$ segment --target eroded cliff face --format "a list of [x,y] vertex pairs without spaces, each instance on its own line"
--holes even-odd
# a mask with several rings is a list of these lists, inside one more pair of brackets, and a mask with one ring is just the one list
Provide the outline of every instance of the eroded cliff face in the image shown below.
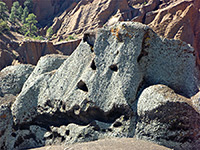
[[21,35],[13,32],[9,32],[11,33],[0,35],[0,70],[6,67],[6,66],[20,64],[20,63],[36,65],[41,56],[43,56],[47,54],[56,54],[71,55],[76,48],[79,44],[80,43],[80,39],[71,41],[65,41],[54,44],[52,42],[42,41],[34,41],[24,40],[24,36]]

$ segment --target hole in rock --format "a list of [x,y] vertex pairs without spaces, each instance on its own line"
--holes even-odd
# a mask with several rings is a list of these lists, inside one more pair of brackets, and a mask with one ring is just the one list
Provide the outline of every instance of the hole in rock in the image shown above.
[[112,129],[110,128],[107,129],[109,130],[107,131],[112,132]]
[[84,84],[86,83],[82,81],[82,80],[80,80],[77,85],[77,87],[81,90],[86,91],[84,92],[88,92],[88,89],[86,84]]
[[118,51],[114,54],[117,55],[119,54],[119,51]]
[[79,138],[83,137],[82,134],[79,134],[78,137]]
[[68,135],[70,134],[70,130],[66,130],[65,134]]
[[122,123],[118,121],[116,122],[115,122],[113,126],[115,127],[119,127],[123,124]]
[[103,129],[100,131],[105,132],[106,132],[106,129]]
[[65,104],[63,104],[62,107],[63,110],[67,109],[66,108]]
[[14,137],[18,136],[15,134],[17,133],[15,133],[10,134]]
[[96,66],[94,60],[93,60],[90,67],[93,69],[91,70],[96,70]]
[[96,33],[91,31],[89,31],[85,33],[83,37],[83,41],[86,42],[91,46],[91,50],[93,51],[93,48],[96,37]]
[[62,142],[66,139],[64,137],[61,137],[61,142]]
[[108,67],[113,71],[117,72],[118,70],[117,64],[114,64]]

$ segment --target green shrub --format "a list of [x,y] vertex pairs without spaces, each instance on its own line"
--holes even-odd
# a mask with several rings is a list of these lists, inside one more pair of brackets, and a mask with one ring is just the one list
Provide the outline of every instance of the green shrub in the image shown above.
[[52,27],[50,27],[47,29],[46,36],[49,40],[52,36],[54,32],[53,31]]
[[6,21],[0,20],[0,34],[7,32],[10,30],[8,26]]
[[35,40],[45,40],[45,38],[41,36],[36,36],[32,38]]
[[71,34],[73,35],[69,35],[66,39],[66,41],[74,40],[77,39],[75,34]]

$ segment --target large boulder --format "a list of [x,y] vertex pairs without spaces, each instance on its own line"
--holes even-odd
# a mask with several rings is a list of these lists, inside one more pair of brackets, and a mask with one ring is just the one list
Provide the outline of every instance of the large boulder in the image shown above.
[[199,149],[200,145],[200,115],[198,110],[199,108],[193,105],[192,101],[189,99],[177,94],[170,88],[164,85],[155,85],[149,87],[145,89],[139,97],[137,110],[139,118],[136,129],[136,137],[142,139],[150,140],[162,145],[172,148],[179,149]]
[[6,94],[10,94],[15,95],[19,94],[21,90],[23,85],[28,78],[29,76],[32,72],[34,68],[35,67],[31,65],[19,64],[21,65],[9,66],[0,71],[0,96],[2,97]]
[[[177,92],[188,97],[193,96],[198,90],[195,80],[195,60],[194,49],[185,43],[177,40],[169,40],[158,36],[147,26],[140,23],[125,22],[121,22],[109,27],[100,29],[96,36],[92,34],[86,34],[78,47],[71,56],[64,61],[61,66],[57,66],[54,71],[50,70],[40,72],[39,70],[45,63],[38,63],[35,70],[36,74],[32,80],[31,76],[25,83],[21,92],[17,97],[15,102],[12,106],[12,112],[14,123],[18,128],[17,132],[21,134],[22,142],[17,142],[14,148],[25,148],[36,145],[59,143],[65,142],[68,143],[80,142],[108,137],[132,137],[135,132],[137,104],[137,97],[145,86],[161,83],[167,85],[172,88]],[[25,144],[33,137],[28,135],[33,133],[31,126],[43,131],[39,139],[32,143]],[[20,131],[23,129],[28,130],[24,136]]]
[[68,56],[61,55],[57,54],[51,54],[47,55],[43,57],[41,57],[36,66],[30,75],[28,79],[24,84],[24,89],[27,85],[28,87],[30,83],[40,76],[45,75],[43,74],[50,72],[48,73],[52,73],[52,74],[56,72],[56,71],[61,65],[68,57]]

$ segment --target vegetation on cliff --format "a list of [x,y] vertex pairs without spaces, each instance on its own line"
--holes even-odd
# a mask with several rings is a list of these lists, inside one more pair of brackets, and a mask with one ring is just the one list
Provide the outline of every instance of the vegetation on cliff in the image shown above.
[[11,8],[11,9],[10,13],[7,6],[4,2],[0,1],[0,34],[4,33],[10,30],[17,32],[31,38],[41,39],[42,38],[37,38],[38,36],[37,31],[38,33],[38,29],[36,25],[37,25],[38,21],[36,20],[37,16],[36,15],[32,13],[33,4],[32,0],[26,0],[23,5],[20,5],[20,3],[18,1],[14,2]]

